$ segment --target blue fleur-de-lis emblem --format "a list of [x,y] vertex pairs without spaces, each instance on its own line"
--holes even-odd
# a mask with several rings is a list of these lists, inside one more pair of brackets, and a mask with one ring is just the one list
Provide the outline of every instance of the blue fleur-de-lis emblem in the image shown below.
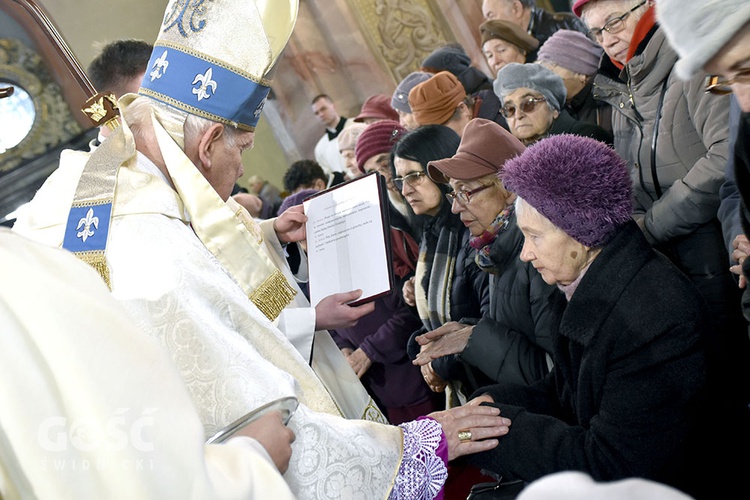
[[263,109],[266,102],[266,101],[265,97],[258,105],[255,110],[254,112],[254,116],[257,120],[261,114]]
[[165,50],[161,56],[157,59],[152,66],[153,69],[150,73],[151,81],[158,79],[165,73],[169,65],[169,61],[167,61],[167,50]]
[[76,230],[80,229],[83,225],[83,230],[79,231],[76,235],[76,237],[81,238],[83,242],[86,242],[87,238],[92,236],[95,234],[93,230],[91,230],[92,225],[96,229],[98,229],[99,222],[99,218],[94,216],[93,208],[89,208],[85,218],[81,218],[78,222]]
[[[192,83],[194,85],[199,82],[202,84],[197,88],[193,88],[192,93],[198,96],[198,102],[205,98],[209,98],[215,94],[218,84],[212,80],[212,69],[210,68],[203,74],[197,74]],[[208,88],[211,87],[211,92],[209,95]]]

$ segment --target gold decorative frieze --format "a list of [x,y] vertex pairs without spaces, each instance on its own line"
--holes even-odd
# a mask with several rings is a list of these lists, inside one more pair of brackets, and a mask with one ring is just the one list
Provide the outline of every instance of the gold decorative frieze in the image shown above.
[[446,44],[450,37],[445,30],[434,3],[426,0],[348,0],[351,10],[358,18],[360,31],[366,39],[371,49],[393,76],[395,82],[399,82],[411,72],[419,69],[422,60],[437,47]]

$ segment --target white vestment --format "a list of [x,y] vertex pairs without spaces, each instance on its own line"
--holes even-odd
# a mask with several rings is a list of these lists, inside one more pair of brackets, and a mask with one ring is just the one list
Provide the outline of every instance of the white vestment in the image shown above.
[[292,493],[262,447],[249,437],[232,438],[224,445],[204,445],[206,435],[185,386],[169,359],[155,341],[138,330],[122,307],[112,297],[98,274],[66,251],[39,245],[0,227],[0,497],[9,500],[18,498],[63,499],[293,499]]
[[[329,140],[328,133],[325,133],[316,144],[314,151],[314,155],[315,159],[323,168],[327,175],[335,172],[345,172],[345,162],[340,152],[338,144],[338,137]],[[351,120],[347,120],[346,125],[353,122]]]
[[[107,251],[113,295],[123,304],[141,329],[158,339],[173,359],[197,407],[208,436],[254,408],[283,396],[296,396],[302,403],[289,424],[296,435],[291,462],[285,477],[294,494],[302,499],[349,498],[385,498],[393,485],[401,463],[403,441],[401,428],[359,420],[346,420],[312,369],[282,334],[246,296],[236,282],[194,234],[181,200],[156,167],[139,153],[137,165],[133,159],[120,169]],[[20,216],[13,229],[55,247],[62,243],[66,217],[88,153],[65,151],[59,167]]]

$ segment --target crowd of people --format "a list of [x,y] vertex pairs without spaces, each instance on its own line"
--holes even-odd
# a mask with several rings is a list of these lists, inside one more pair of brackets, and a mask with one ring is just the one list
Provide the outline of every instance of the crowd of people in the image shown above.
[[[325,130],[310,157],[290,164],[280,190],[256,175],[241,189],[242,151],[250,148],[276,63],[294,26],[296,8],[256,1],[251,13],[240,0],[206,5],[190,37],[170,17],[178,1],[172,0],[156,43],[115,42],[89,67],[98,87],[111,87],[119,99],[121,126],[102,133],[88,151],[65,151],[56,170],[19,215],[12,231],[0,231],[0,498],[146,498],[453,499],[642,498],[709,499],[750,491],[744,481],[750,437],[750,297],[745,283],[750,271],[750,4],[745,0],[575,0],[566,12],[549,12],[528,0],[484,0],[477,33],[491,76],[477,69],[461,45],[439,46],[389,92],[371,95],[354,118],[339,115],[332,97],[317,91],[310,109]],[[373,172],[383,177],[394,288],[390,294],[354,306],[362,290],[345,290],[310,305],[303,200],[323,190]],[[204,441],[248,413],[282,398],[299,402],[288,423],[277,410],[265,414],[219,445]],[[227,48],[223,39],[240,18],[254,34]],[[198,72],[203,85],[186,85],[182,76]]]

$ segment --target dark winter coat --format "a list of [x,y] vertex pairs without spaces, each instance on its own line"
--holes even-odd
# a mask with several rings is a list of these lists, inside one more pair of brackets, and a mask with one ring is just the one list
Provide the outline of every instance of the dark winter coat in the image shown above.
[[605,143],[611,145],[613,141],[612,135],[605,131],[603,128],[593,124],[576,120],[564,109],[563,109],[553,123],[547,135],[569,134],[573,134],[581,136],[590,137]]
[[355,327],[338,329],[330,333],[339,348],[362,349],[373,363],[362,378],[363,385],[373,392],[378,402],[387,407],[400,407],[416,405],[425,401],[431,396],[431,391],[425,383],[419,368],[411,363],[406,351],[406,344],[412,332],[420,326],[421,322],[414,309],[406,305],[399,290],[375,300],[375,311],[361,318]]
[[530,384],[545,377],[550,370],[552,347],[549,331],[548,314],[548,302],[551,295],[561,293],[556,286],[548,285],[531,264],[521,261],[519,257],[523,241],[523,235],[517,225],[515,213],[508,227],[492,244],[490,256],[498,272],[490,276],[490,313],[477,323],[460,358],[464,362],[481,370],[493,383],[508,382]]
[[[596,99],[596,94],[594,93],[593,80],[592,78],[584,88],[575,95],[565,106],[566,111],[575,119],[581,122],[597,125],[613,136],[612,119],[612,106],[605,102]],[[609,143],[612,144],[611,138]]]
[[512,420],[509,434],[501,437],[499,446],[488,452],[470,456],[471,463],[493,472],[530,481],[551,473],[566,470],[576,470],[588,473],[597,481],[642,477],[672,484],[679,483],[692,432],[699,429],[706,431],[706,418],[712,412],[701,405],[706,380],[706,354],[703,336],[706,332],[706,311],[704,302],[692,283],[665,258],[652,249],[634,221],[622,226],[589,267],[569,302],[560,293],[552,296],[550,318],[555,367],[545,379],[533,385],[500,384],[480,390],[491,395],[504,416]]

